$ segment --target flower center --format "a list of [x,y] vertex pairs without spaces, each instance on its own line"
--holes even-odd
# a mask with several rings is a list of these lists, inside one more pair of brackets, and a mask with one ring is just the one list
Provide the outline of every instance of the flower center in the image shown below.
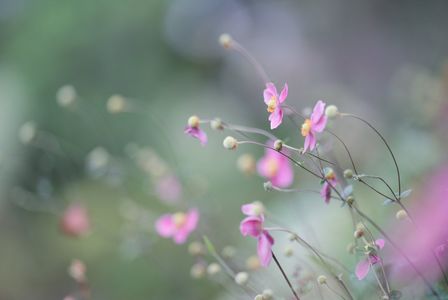
[[311,121],[310,119],[306,119],[304,123],[302,124],[301,131],[302,136],[307,137],[311,129]]
[[183,226],[186,222],[187,221],[187,217],[185,213],[179,212],[174,214],[173,214],[172,218],[174,225],[175,223],[176,228],[179,228]]
[[276,97],[274,96],[272,96],[269,101],[267,105],[268,105],[267,110],[270,113],[274,112],[275,108],[276,110],[277,104]]
[[276,159],[272,158],[270,158],[267,163],[267,168],[268,177],[273,177],[277,174],[279,167],[279,165]]

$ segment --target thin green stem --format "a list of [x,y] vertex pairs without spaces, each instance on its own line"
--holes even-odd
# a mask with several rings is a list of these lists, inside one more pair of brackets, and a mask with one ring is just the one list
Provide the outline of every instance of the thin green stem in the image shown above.
[[291,291],[296,299],[296,300],[300,300],[300,299],[292,285],[288,277],[284,271],[281,265],[278,260],[273,251],[271,251],[272,255],[273,258],[277,266],[280,270]]

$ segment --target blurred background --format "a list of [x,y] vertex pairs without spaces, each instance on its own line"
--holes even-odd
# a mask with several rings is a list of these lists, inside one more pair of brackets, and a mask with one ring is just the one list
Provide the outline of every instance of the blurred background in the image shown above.
[[[153,223],[162,214],[197,206],[201,213],[199,228],[188,241],[199,241],[205,233],[219,249],[235,248],[234,267],[241,271],[255,251],[255,241],[241,238],[238,228],[242,215],[239,210],[240,204],[260,200],[285,223],[299,230],[311,225],[315,230],[303,230],[305,236],[350,264],[354,264],[345,249],[351,238],[350,221],[336,202],[325,207],[318,196],[266,193],[263,189],[264,178],[239,173],[236,162],[240,155],[249,152],[257,159],[263,154],[262,149],[248,146],[231,153],[222,148],[222,139],[228,134],[209,130],[209,143],[206,148],[183,134],[183,129],[189,116],[195,114],[205,119],[220,117],[227,122],[268,129],[267,116],[262,98],[264,84],[249,63],[237,53],[221,48],[217,39],[222,32],[229,33],[257,58],[277,85],[289,84],[288,103],[300,110],[310,107],[318,98],[337,105],[341,111],[354,112],[370,120],[388,139],[398,158],[406,188],[419,189],[428,174],[447,163],[448,95],[447,1],[368,1],[338,0],[333,1],[153,0],[108,1],[0,0],[0,299],[61,299],[77,292],[78,287],[67,271],[72,259],[79,259],[85,262],[93,299],[238,299],[238,289],[228,288],[224,278],[200,278],[190,269],[198,260],[188,254],[188,247],[156,236]],[[397,186],[393,165],[383,145],[366,127],[350,119],[331,125],[344,138],[363,172],[383,176]],[[82,205],[89,215],[89,234],[81,237],[69,236],[61,223],[66,209],[74,203]],[[360,203],[387,227],[397,208],[381,206],[384,199],[359,188]],[[289,294],[274,266],[267,270],[257,270],[257,282],[262,289],[269,282],[283,298]],[[302,139],[296,126],[286,120],[274,133],[300,148]],[[298,171],[294,187],[319,186],[314,179]],[[167,196],[158,184],[161,173],[172,175]],[[278,236],[279,253],[288,237]],[[349,163],[341,152],[339,160],[347,168]],[[292,273],[294,264],[282,257]]]

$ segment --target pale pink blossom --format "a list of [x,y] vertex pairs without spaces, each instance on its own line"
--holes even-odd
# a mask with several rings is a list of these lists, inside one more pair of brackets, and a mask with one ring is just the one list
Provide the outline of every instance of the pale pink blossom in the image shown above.
[[251,236],[257,239],[257,252],[261,265],[265,267],[269,265],[272,258],[272,254],[271,250],[274,243],[274,240],[267,230],[263,229],[264,219],[264,215],[260,213],[258,208],[252,206],[257,205],[254,203],[252,204],[246,204],[242,206],[241,210],[247,217],[241,221],[240,226],[240,231],[243,236]]
[[65,211],[62,216],[60,220],[60,227],[63,233],[69,236],[76,237],[84,236],[89,232],[90,228],[90,222],[87,210],[83,204],[79,203],[72,203]]
[[[260,176],[267,178],[274,186],[277,186],[282,188],[287,187],[292,184],[294,177],[294,172],[291,163],[288,158],[283,155],[277,151],[270,149],[266,149],[265,154],[257,163],[257,170]],[[285,150],[281,151],[286,154]]]
[[[365,278],[369,272],[372,266],[380,262],[381,258],[373,251],[373,253],[371,253],[367,254],[367,257],[359,262],[356,267],[355,273],[358,280],[361,280]],[[375,241],[376,248],[379,250],[383,248],[385,244],[385,242],[383,239],[379,239]]]
[[158,218],[155,225],[157,233],[161,236],[167,238],[172,238],[176,244],[180,244],[185,243],[189,235],[196,229],[199,219],[199,213],[197,209],[192,209],[185,213],[183,212],[179,212],[172,214],[165,214]]
[[309,119],[306,119],[304,123],[302,124],[301,133],[305,138],[304,147],[303,152],[306,152],[308,149],[312,151],[315,147],[317,142],[316,134],[322,132],[325,128],[327,122],[327,118],[325,115],[325,103],[321,100],[319,100],[314,107],[313,111]]
[[264,101],[267,106],[267,110],[270,114],[269,117],[270,125],[271,129],[275,129],[282,123],[283,115],[283,111],[280,105],[286,100],[288,93],[288,85],[285,83],[284,87],[279,95],[275,86],[273,83],[269,82],[270,83],[266,83],[266,87],[263,93]]

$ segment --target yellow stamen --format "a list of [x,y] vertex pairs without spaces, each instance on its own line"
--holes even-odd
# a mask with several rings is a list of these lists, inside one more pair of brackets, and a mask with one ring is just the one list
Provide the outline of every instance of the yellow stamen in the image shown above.
[[274,96],[272,96],[269,101],[267,105],[268,105],[267,110],[270,113],[274,112],[274,111],[276,108],[277,104],[276,97]]
[[311,129],[311,121],[310,119],[306,119],[304,123],[302,124],[301,131],[302,136],[307,137]]
[[187,217],[185,213],[179,212],[174,214],[173,214],[172,218],[173,222],[177,228],[179,228],[183,226],[186,222],[187,221]]

